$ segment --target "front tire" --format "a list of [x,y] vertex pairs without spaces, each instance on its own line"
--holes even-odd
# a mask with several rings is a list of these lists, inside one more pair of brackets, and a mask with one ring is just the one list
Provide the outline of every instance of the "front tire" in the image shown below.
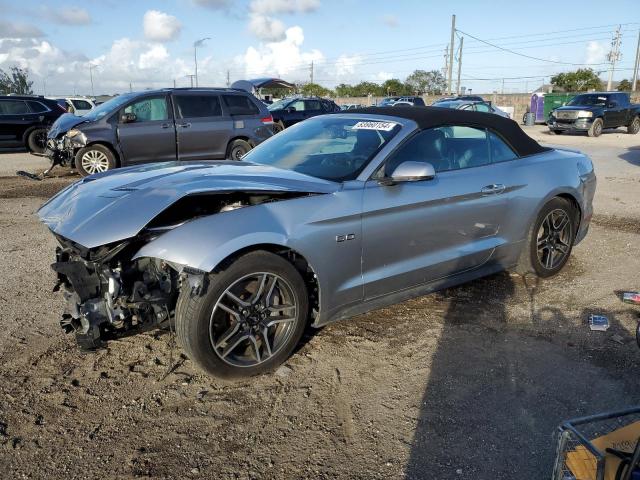
[[37,128],[30,132],[27,138],[27,147],[29,152],[33,153],[40,154],[44,153],[46,147],[47,133],[47,129]]
[[640,116],[636,116],[632,122],[627,128],[627,133],[632,134],[637,134],[640,130]]
[[176,310],[176,331],[178,340],[188,357],[210,375],[226,379],[247,377],[263,373],[274,369],[289,357],[298,343],[306,327],[309,307],[308,294],[303,278],[293,265],[278,255],[264,251],[254,251],[240,257],[224,270],[208,276],[206,290],[199,295],[184,287],[180,293]]
[[81,149],[76,153],[75,160],[75,166],[80,175],[84,177],[97,173],[101,173],[113,169],[117,166],[114,154],[110,149],[103,145],[95,144]]
[[603,128],[603,120],[600,118],[596,118],[588,130],[587,133],[589,137],[598,137],[602,134]]
[[533,273],[542,278],[550,277],[560,272],[569,259],[573,245],[577,228],[576,213],[570,202],[563,198],[555,197],[542,208],[536,220],[530,228],[525,246],[523,248],[517,270],[521,274]]
[[549,131],[552,132],[550,133],[557,135],[559,135],[563,133],[563,131],[561,130],[554,129]]

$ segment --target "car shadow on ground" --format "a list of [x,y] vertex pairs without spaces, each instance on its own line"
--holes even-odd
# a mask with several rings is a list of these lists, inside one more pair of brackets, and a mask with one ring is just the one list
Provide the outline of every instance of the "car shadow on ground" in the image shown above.
[[[565,340],[550,338],[534,333],[545,330],[544,326],[559,327],[569,323],[562,311],[551,306],[536,304],[541,280],[502,273],[444,292],[451,298],[443,320],[444,325],[431,365],[405,473],[407,478],[467,479],[550,478],[555,451],[555,430],[564,419],[613,409],[633,404],[636,398],[627,391],[617,375],[611,375],[578,346]],[[528,314],[528,322],[541,327],[524,334],[509,324],[506,303],[523,307]],[[623,340],[628,343],[633,338],[622,329],[614,329],[621,331]],[[606,365],[606,352],[601,361]]]
[[[639,146],[630,148],[625,152],[619,155],[619,158],[626,161],[631,164],[636,166],[640,166],[640,145]],[[640,144],[640,139],[638,143]]]

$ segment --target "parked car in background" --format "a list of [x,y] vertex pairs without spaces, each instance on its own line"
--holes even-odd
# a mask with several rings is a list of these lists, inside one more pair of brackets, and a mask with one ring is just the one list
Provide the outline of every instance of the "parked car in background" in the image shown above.
[[509,114],[503,111],[487,102],[474,101],[470,100],[457,100],[440,101],[433,104],[434,107],[443,108],[448,108],[453,109],[495,114],[506,118],[510,118]]
[[89,98],[85,97],[65,97],[68,106],[67,111],[76,115],[82,115],[88,112],[96,106],[93,100]]
[[312,117],[323,114],[337,112],[341,110],[339,106],[331,100],[318,97],[290,97],[278,101],[268,106],[269,111],[273,117],[274,125],[274,131],[279,132],[292,125]]
[[431,107],[417,108],[371,108],[316,117],[295,125],[255,148],[239,162],[155,164],[100,174],[72,185],[48,201],[37,213],[59,241],[54,268],[67,305],[60,325],[85,348],[94,349],[110,339],[150,329],[174,325],[179,342],[190,359],[209,374],[222,377],[249,376],[274,369],[291,355],[309,323],[315,327],[508,269],[545,278],[559,273],[569,259],[573,246],[587,236],[596,181],[591,160],[580,152],[544,147],[525,134],[515,122],[493,115]]
[[365,107],[365,105],[361,104],[342,104],[344,105],[340,105],[341,110],[351,110]]
[[266,107],[251,94],[233,89],[178,88],[122,94],[94,108],[81,117],[66,113],[54,123],[48,134],[46,153],[54,164],[73,164],[80,174],[84,176],[124,166],[150,162],[184,160],[239,159],[253,147],[272,135],[272,118]]
[[597,137],[601,135],[604,128],[615,128],[625,126],[629,134],[637,134],[640,130],[640,105],[631,103],[629,94],[620,92],[597,92],[577,95],[564,106],[554,109],[550,114],[547,122],[550,132],[560,134],[566,131],[585,132],[591,137]]
[[425,106],[424,100],[418,96],[394,96],[392,97],[386,97],[380,101],[377,105],[379,107],[392,106],[399,102],[402,102],[401,105],[410,106]]
[[42,154],[45,149],[48,128],[62,115],[66,113],[65,109],[59,105],[56,101],[39,96],[22,96],[13,95],[9,96],[0,96],[0,147],[26,147],[30,153]]
[[444,97],[433,102],[432,104],[434,107],[436,103],[455,100],[466,101],[481,102],[485,102],[484,98],[480,96],[474,95],[462,95],[458,96],[454,96]]

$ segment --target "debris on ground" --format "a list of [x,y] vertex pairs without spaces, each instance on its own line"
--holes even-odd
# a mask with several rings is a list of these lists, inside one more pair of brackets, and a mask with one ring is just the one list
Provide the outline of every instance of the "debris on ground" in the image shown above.
[[623,292],[622,296],[622,300],[624,303],[628,303],[638,305],[640,305],[640,292]]
[[589,317],[589,322],[590,330],[595,331],[606,331],[609,327],[609,321],[606,316],[600,315],[591,314]]

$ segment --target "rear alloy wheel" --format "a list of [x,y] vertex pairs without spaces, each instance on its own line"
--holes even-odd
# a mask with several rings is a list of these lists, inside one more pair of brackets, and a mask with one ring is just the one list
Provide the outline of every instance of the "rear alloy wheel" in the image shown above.
[[44,153],[46,147],[47,135],[47,129],[38,128],[30,132],[27,138],[27,145],[30,152],[40,154]]
[[632,134],[637,134],[640,130],[640,116],[636,116],[632,122],[627,128],[627,133]]
[[75,166],[82,177],[107,171],[116,167],[116,162],[113,154],[107,147],[97,144],[80,149],[75,156]]
[[308,298],[304,281],[294,266],[280,256],[264,251],[257,251],[241,256],[225,270],[209,276],[206,292],[196,296],[187,288],[181,291],[176,310],[176,330],[179,341],[189,358],[211,375],[223,378],[236,378],[250,376],[272,370],[288,358],[299,341],[306,326],[308,311]]
[[568,260],[571,253],[575,237],[576,222],[575,211],[569,202],[565,199],[556,197],[544,206],[530,230],[528,236],[527,243],[523,249],[517,270],[519,274],[533,273],[544,278],[557,274],[564,266]]
[[603,128],[603,120],[600,118],[596,118],[593,122],[587,133],[589,137],[598,137],[602,134]]
[[241,160],[243,156],[250,151],[252,147],[246,140],[237,139],[230,143],[228,148],[227,159],[234,160]]

